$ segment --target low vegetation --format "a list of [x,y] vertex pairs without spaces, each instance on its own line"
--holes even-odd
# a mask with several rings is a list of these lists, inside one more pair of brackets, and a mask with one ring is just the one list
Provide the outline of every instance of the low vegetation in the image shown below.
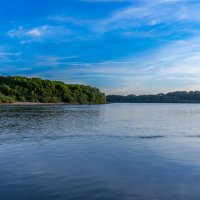
[[66,84],[59,81],[55,81],[45,80],[38,78],[31,78],[16,76],[0,76],[0,103],[28,102],[56,103],[84,104],[92,103],[93,104],[102,104],[106,103],[106,99],[105,94],[101,92],[98,88],[94,88],[89,86],[73,84]]

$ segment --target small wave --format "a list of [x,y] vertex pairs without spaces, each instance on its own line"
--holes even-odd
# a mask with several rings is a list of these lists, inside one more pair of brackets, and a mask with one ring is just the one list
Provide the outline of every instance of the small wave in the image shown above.
[[195,138],[200,138],[200,135],[186,135],[186,137]]
[[158,135],[156,136],[138,136],[138,138],[143,139],[151,139],[164,138],[166,136]]

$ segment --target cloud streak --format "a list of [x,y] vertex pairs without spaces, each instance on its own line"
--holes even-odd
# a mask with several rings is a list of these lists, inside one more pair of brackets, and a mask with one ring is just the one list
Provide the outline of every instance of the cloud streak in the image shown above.
[[[189,21],[195,22],[200,20],[198,13],[198,11],[200,4],[196,3],[195,4],[191,3],[188,4],[187,1],[173,0],[159,0],[155,1],[142,1],[137,5],[132,5],[123,9],[113,12],[109,17],[102,20],[94,27],[97,32],[106,32],[120,29],[121,30],[130,30],[128,29],[136,30],[142,27],[154,27],[157,25],[169,25],[173,23],[185,23]],[[155,29],[150,31],[157,31]]]

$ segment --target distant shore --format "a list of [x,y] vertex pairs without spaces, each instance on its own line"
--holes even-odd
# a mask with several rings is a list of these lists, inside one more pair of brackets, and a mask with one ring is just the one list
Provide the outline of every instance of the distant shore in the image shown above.
[[107,101],[111,103],[200,103],[200,91],[176,91],[174,92],[170,92],[165,94],[163,93],[155,94],[139,95],[135,95],[133,94],[125,96],[121,95],[107,95]]

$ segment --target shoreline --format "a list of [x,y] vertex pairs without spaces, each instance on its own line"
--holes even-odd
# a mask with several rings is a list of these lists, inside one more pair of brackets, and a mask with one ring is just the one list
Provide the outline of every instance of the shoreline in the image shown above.
[[87,104],[65,103],[48,103],[32,102],[17,102],[13,103],[0,103],[0,107],[7,106],[20,106],[18,107],[23,106],[65,106],[82,105],[98,105],[115,104],[200,104],[200,102],[135,102],[131,103],[125,102],[108,102],[104,104]]
[[[81,105],[103,105],[101,104],[89,103],[85,104],[75,103],[61,103],[63,102],[59,103],[49,103],[33,102],[17,102],[13,103],[0,103],[0,107],[3,106],[66,106]],[[105,104],[107,104],[106,102]]]
[[37,103],[31,102],[18,102],[14,103],[0,103],[0,106],[61,106],[70,105],[74,105],[76,104],[62,103],[45,103],[35,102]]

